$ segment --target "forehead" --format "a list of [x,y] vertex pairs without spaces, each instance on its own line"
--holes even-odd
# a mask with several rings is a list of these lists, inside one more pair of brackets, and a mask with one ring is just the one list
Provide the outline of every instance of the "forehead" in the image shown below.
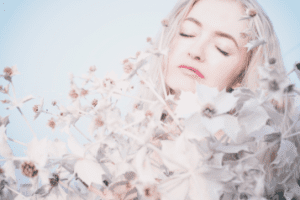
[[[220,31],[231,35],[236,39],[239,46],[245,45],[246,40],[241,37],[240,33],[246,30],[248,26],[248,22],[245,20],[238,21],[245,13],[245,12],[241,4],[233,0],[200,0],[193,6],[187,17],[191,17],[197,20],[202,24],[204,29],[212,32],[216,31]],[[186,23],[193,23],[191,22],[183,22]]]

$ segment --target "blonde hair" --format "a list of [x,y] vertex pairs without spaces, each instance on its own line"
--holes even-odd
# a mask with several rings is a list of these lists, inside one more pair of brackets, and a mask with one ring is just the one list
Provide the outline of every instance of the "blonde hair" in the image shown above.
[[[244,10],[249,9],[253,9],[258,13],[255,17],[249,21],[249,29],[253,30],[254,34],[249,34],[248,40],[250,41],[258,37],[265,38],[266,44],[257,47],[248,52],[248,60],[246,68],[240,76],[235,80],[239,81],[242,87],[246,87],[254,92],[259,87],[258,83],[259,77],[257,67],[262,66],[272,58],[276,58],[276,68],[282,73],[286,73],[281,53],[279,42],[273,28],[273,26],[270,20],[256,0],[232,0],[236,2],[240,2]],[[168,27],[162,27],[156,37],[154,45],[157,49],[161,45],[162,49],[170,47],[172,41],[177,33],[182,22],[192,8],[199,0],[179,0],[166,19],[168,22]],[[150,68],[147,72],[147,77],[151,79],[154,84],[155,88],[159,95],[164,96],[163,93],[164,87],[169,93],[170,89],[166,84],[161,82],[160,75],[160,69],[164,70],[164,76],[166,70],[162,63],[167,63],[167,57],[163,55],[159,56],[152,56],[150,60]],[[138,96],[144,99],[153,100],[157,99],[153,93],[146,87],[141,87],[138,93]],[[288,101],[288,108],[290,112],[292,108],[292,101]],[[148,109],[148,105],[142,102],[144,109]]]
[[[256,0],[232,0],[239,3],[240,3],[245,11],[248,9],[253,9],[257,12],[256,16],[249,20],[249,30],[252,30],[253,34],[249,34],[249,41],[259,38],[263,38],[266,43],[255,48],[250,51],[249,50],[247,66],[243,72],[237,79],[241,86],[249,89],[254,92],[259,88],[259,78],[258,67],[263,66],[267,63],[269,63],[269,59],[275,58],[277,63],[273,66],[282,74],[286,74],[286,72],[281,53],[280,45],[272,24],[269,18]],[[167,27],[162,27],[156,37],[154,46],[161,49],[168,48],[178,31],[181,24],[192,8],[199,0],[179,0],[178,2],[166,18],[168,25]],[[163,69],[165,75],[165,70],[163,67],[164,63],[167,63],[167,57],[163,55],[158,56],[152,56],[149,61],[150,67],[146,74],[147,78],[150,78],[155,87],[156,92],[161,96],[164,97],[164,86],[169,93],[170,89],[166,84],[161,82],[160,75],[160,70]],[[152,100],[157,100],[157,97],[148,88],[141,85],[140,91],[138,92],[138,96],[143,99]],[[270,164],[274,159],[274,152],[278,151],[272,147],[272,150],[267,151],[261,158],[261,162],[264,162],[268,168]],[[287,108],[288,114],[286,119],[288,124],[291,125],[291,115],[293,114],[294,106],[294,102],[292,98],[287,101]],[[149,105],[144,102],[140,102],[145,110],[149,109]],[[285,109],[279,109],[275,107],[282,113]],[[270,173],[269,168],[266,170],[268,175]],[[263,145],[258,148],[262,148],[266,145]],[[267,177],[270,181],[270,176]]]

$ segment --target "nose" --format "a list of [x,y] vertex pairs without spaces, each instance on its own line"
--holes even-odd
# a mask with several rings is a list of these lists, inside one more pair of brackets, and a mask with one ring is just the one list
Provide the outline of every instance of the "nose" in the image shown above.
[[188,55],[188,56],[194,60],[203,62],[205,58],[205,55],[204,55],[206,47],[210,40],[209,35],[206,35],[202,34],[201,37],[199,36],[198,40],[193,43],[189,46]]
[[200,56],[199,55],[195,55],[189,52],[188,54],[191,58],[196,60],[200,60]]

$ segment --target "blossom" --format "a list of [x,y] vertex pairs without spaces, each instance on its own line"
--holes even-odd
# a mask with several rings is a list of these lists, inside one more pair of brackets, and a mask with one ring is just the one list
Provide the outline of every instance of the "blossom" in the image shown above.
[[236,97],[231,93],[227,93],[225,89],[224,88],[221,92],[216,88],[209,87],[205,85],[201,84],[197,85],[197,95],[198,95],[201,112],[205,116],[210,118],[217,115],[223,114],[228,112],[234,108],[237,102],[238,98]]
[[3,88],[2,84],[0,87],[0,92],[6,94],[8,94],[9,90],[9,84],[4,87],[6,88]]
[[261,77],[259,81],[260,85],[260,87],[268,92],[271,98],[275,100],[281,105],[282,105],[283,99],[284,98],[283,94],[285,93],[289,93],[293,91],[293,86],[291,86],[287,77],[281,74],[275,69],[268,69],[264,67],[259,67],[259,72]]
[[54,130],[56,125],[56,123],[53,117],[52,119],[51,117],[50,121],[49,119],[47,125],[51,128],[53,129],[51,130]]
[[94,132],[96,130],[104,125],[104,120],[102,116],[100,115],[96,115],[98,116],[95,116],[90,124],[88,129],[90,134],[92,135]]
[[253,40],[251,41],[244,46],[245,47],[247,47],[248,48],[247,52],[248,52],[257,47],[261,45],[266,44],[266,42],[263,38],[259,38],[255,40]]
[[33,110],[35,113],[34,120],[38,118],[37,117],[41,114],[39,113],[43,112],[43,110],[44,98],[42,98],[41,103],[39,105],[35,105],[33,108]]
[[295,63],[293,67],[294,72],[295,71],[298,78],[300,81],[300,62],[295,62]]
[[75,165],[74,168],[74,173],[76,173],[81,180],[89,186],[92,184],[90,183],[94,183],[98,184],[103,185],[102,175],[105,174],[100,164],[95,162],[91,160],[84,159],[82,160],[78,160]]
[[134,64],[130,62],[126,62],[123,67],[124,72],[128,74],[132,72],[134,68]]
[[92,102],[92,106],[95,107],[97,106],[98,102],[97,98],[96,100],[95,98]]
[[35,166],[32,162],[29,162],[25,161],[22,165],[21,167],[22,171],[22,173],[26,176],[30,178],[32,178],[38,175],[38,171]]
[[246,16],[244,16],[241,18],[239,19],[241,20],[250,19],[256,16],[257,15],[257,11],[254,9],[247,9],[246,12]]
[[24,99],[19,100],[15,99],[8,103],[12,106],[7,107],[6,109],[12,110],[13,109],[17,107],[20,108],[22,107],[24,103],[32,99],[33,99],[35,98],[31,95],[27,95],[29,96],[22,98]]
[[187,117],[191,114],[200,110],[200,106],[199,104],[197,95],[189,91],[188,92],[184,91],[181,91],[181,94],[178,101],[176,102],[177,104],[177,106],[175,110],[175,114],[180,118],[183,117]]
[[168,27],[169,25],[169,20],[167,19],[163,19],[161,22],[164,27]]
[[11,82],[11,78],[16,75],[20,74],[20,73],[17,68],[15,64],[14,66],[10,67],[3,68],[5,69],[3,71],[4,75],[0,75],[1,78],[2,76],[7,80],[10,82]]

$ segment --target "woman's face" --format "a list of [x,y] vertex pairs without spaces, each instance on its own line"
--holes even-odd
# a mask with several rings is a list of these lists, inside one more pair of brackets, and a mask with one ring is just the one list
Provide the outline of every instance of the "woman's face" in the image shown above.
[[[237,76],[241,73],[246,66],[247,56],[247,48],[243,46],[247,45],[247,38],[242,38],[240,33],[247,29],[247,24],[246,20],[238,21],[244,14],[242,6],[232,1],[210,0],[201,0],[195,4],[182,24],[171,44],[166,72],[166,84],[173,89],[196,92],[196,83],[203,84],[212,87],[217,87],[220,91],[232,85]],[[187,68],[193,68],[199,71],[203,76],[199,75]]]

